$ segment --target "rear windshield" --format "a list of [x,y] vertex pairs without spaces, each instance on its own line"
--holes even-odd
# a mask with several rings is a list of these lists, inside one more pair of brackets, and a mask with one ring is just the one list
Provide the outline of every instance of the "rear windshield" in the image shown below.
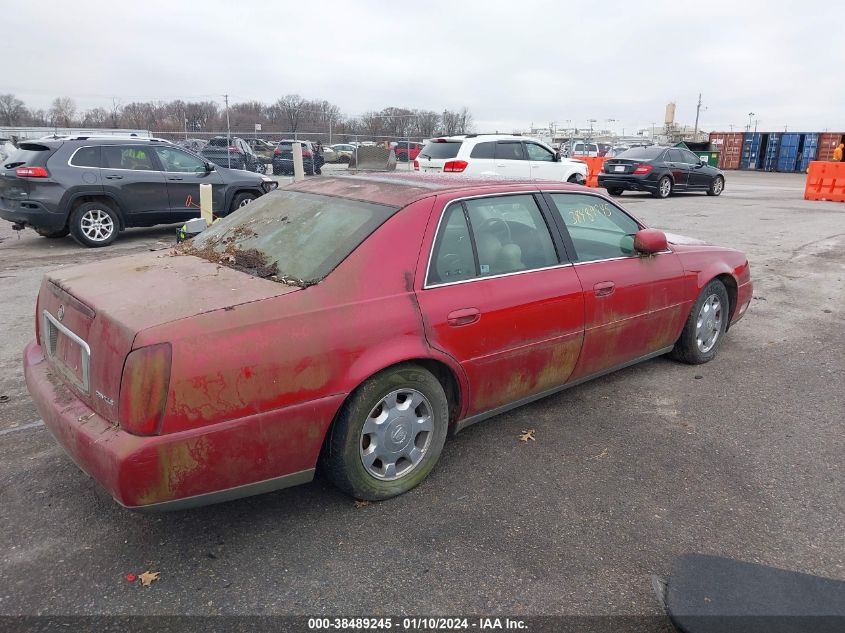
[[624,159],[647,160],[652,160],[658,158],[665,150],[665,148],[655,147],[639,147],[626,150],[617,155],[616,158]]
[[229,141],[224,137],[220,138],[213,138],[209,140],[208,145],[213,146],[218,146],[225,147],[229,145]]
[[6,160],[3,166],[8,169],[12,169],[21,166],[45,166],[47,158],[52,154],[51,148],[44,145],[33,143],[21,143],[19,148],[11,153]]
[[291,285],[306,287],[323,279],[377,228],[397,211],[395,207],[328,196],[290,191],[276,191],[261,197],[215,224],[182,247],[181,252],[197,256],[256,276]]
[[438,159],[452,158],[456,157],[463,141],[429,141],[421,150],[420,155],[425,158]]

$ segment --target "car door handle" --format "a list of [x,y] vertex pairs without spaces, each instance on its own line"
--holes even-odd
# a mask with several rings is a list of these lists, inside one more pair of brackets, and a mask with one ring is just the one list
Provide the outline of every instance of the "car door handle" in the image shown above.
[[116,180],[123,179],[123,176],[117,175],[108,175],[104,177],[107,179],[111,179]]
[[476,322],[480,319],[480,311],[476,308],[466,308],[450,312],[447,316],[447,322],[450,326],[455,327],[466,325]]
[[181,181],[184,179],[181,177],[168,177],[168,180],[171,181]]
[[602,282],[594,284],[594,292],[595,296],[600,297],[609,296],[614,292],[615,286],[614,282]]

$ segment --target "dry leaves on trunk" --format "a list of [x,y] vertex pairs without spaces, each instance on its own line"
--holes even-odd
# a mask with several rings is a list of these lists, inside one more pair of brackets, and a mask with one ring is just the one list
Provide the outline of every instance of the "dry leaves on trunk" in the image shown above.
[[535,434],[535,429],[529,429],[527,430],[523,430],[519,436],[519,440],[523,442],[536,441]]

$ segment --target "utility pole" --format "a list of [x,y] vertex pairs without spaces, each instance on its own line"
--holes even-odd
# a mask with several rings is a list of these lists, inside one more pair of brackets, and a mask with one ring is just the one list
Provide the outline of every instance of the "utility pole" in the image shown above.
[[695,123],[694,129],[693,142],[697,140],[698,127],[700,110],[702,105],[702,95],[700,92],[697,105]]
[[751,130],[753,116],[756,114],[754,112],[750,112],[748,113],[749,119],[749,123],[746,129],[746,131],[750,132]]
[[224,94],[226,116],[227,136],[227,164],[230,169],[231,167],[231,153],[228,148],[231,146],[230,123],[229,115],[229,111],[228,94]]
[[184,128],[185,138],[187,141],[188,137],[188,121],[186,116],[184,119]]

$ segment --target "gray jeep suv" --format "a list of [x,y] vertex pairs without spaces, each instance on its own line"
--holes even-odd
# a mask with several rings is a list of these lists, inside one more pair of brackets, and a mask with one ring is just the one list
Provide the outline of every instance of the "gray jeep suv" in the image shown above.
[[47,238],[64,237],[69,233],[84,246],[97,247],[110,244],[124,228],[181,222],[199,216],[199,184],[212,184],[212,210],[215,215],[224,216],[278,186],[274,180],[258,174],[216,166],[196,155],[164,140],[137,138],[72,137],[26,141],[0,164],[0,218],[13,222],[17,228],[30,226]]

